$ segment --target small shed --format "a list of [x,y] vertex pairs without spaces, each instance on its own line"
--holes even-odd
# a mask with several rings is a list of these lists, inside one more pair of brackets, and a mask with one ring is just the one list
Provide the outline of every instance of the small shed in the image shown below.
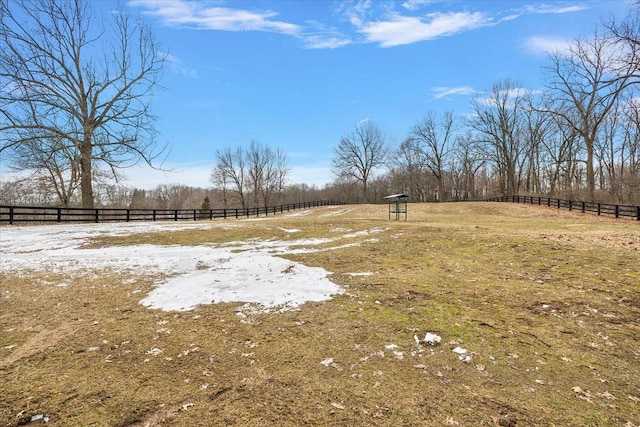
[[393,214],[395,214],[395,219],[399,221],[401,214],[404,214],[404,219],[407,220],[407,201],[410,196],[403,193],[386,196],[383,198],[389,201],[389,219],[391,219]]

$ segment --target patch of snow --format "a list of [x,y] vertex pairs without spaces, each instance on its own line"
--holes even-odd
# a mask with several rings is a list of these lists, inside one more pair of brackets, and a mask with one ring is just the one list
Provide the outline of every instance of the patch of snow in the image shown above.
[[470,362],[472,360],[472,356],[468,353],[466,349],[459,347],[455,347],[452,351],[458,355],[458,359],[466,363]]
[[[142,222],[138,223],[80,224],[65,224],[38,226],[4,227],[0,230],[0,272],[45,271],[64,274],[65,280],[54,285],[67,286],[69,277],[94,272],[103,269],[135,275],[158,274],[167,277],[140,302],[147,307],[165,310],[190,310],[198,305],[222,302],[246,302],[247,311],[280,311],[296,307],[308,301],[322,301],[345,291],[329,280],[327,271],[287,260],[277,255],[327,251],[361,244],[356,242],[341,245],[325,246],[342,238],[362,237],[385,230],[377,228],[329,238],[302,239],[289,241],[263,240],[256,239],[213,245],[183,246],[176,245],[164,246],[152,245],[110,246],[98,248],[85,247],[92,239],[104,236],[124,236],[133,234],[236,227],[242,224],[170,222],[154,223]],[[126,278],[122,284],[136,283],[132,278]],[[372,273],[353,273],[365,276]],[[298,231],[282,229],[288,232]]]
[[430,345],[435,345],[440,343],[442,338],[436,334],[430,333],[430,332],[425,335],[424,342]]
[[459,355],[463,355],[467,353],[467,350],[463,348],[459,347],[455,347],[452,351],[457,354]]
[[386,231],[389,228],[375,228],[368,230],[364,230],[347,234],[343,235],[344,238],[352,238],[365,236]]
[[301,231],[298,229],[288,229],[280,227],[277,227],[281,230],[287,233],[295,233]]
[[303,211],[292,212],[294,213],[289,213],[283,216],[290,217],[296,217],[305,216],[311,213],[311,210],[301,210]]
[[[320,268],[309,267],[270,255],[241,252],[236,254],[224,253],[228,258],[217,263],[212,269],[187,272],[154,289],[141,303],[151,308],[181,311],[192,310],[196,305],[220,302],[250,302],[269,308],[279,306],[295,307],[309,301],[324,301],[332,294],[340,293],[340,288],[328,280],[326,271]],[[292,265],[296,266],[290,273],[284,272]]]
[[329,365],[333,364],[333,358],[329,357],[320,362],[322,365],[327,366],[331,366]]
[[332,206],[332,208],[336,211],[327,213],[320,215],[325,217],[342,215],[350,212],[354,210],[353,208],[346,208],[338,209],[338,206]]

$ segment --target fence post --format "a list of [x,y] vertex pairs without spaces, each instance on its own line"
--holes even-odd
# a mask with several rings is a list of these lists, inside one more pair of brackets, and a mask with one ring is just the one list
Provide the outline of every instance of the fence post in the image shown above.
[[174,210],[174,221],[178,221],[178,210],[176,210],[178,209]]
[[600,216],[601,214],[601,205],[599,202],[597,205],[597,215]]
[[152,219],[155,223],[156,219],[156,209],[153,209],[152,214]]
[[569,211],[572,211],[573,205],[573,201],[571,200],[569,200]]
[[583,200],[581,203],[581,209],[582,213],[585,213],[586,211],[585,207],[585,203]]
[[[9,208],[9,222],[12,226],[13,225],[14,219],[14,210],[12,206],[10,207]],[[638,215],[639,215],[638,219],[640,220],[640,206],[639,208]]]
[[61,208],[57,208],[57,221],[58,223],[61,222]]
[[636,217],[637,221],[640,221],[640,206],[636,206]]
[[560,199],[557,199],[557,209],[560,209],[561,205]]
[[95,209],[95,222],[98,223],[99,221],[99,209]]
[[618,218],[619,216],[619,205],[615,205],[615,209],[614,207],[615,213],[615,218]]
[[128,208],[126,211],[126,222],[129,222],[130,220],[130,211]]

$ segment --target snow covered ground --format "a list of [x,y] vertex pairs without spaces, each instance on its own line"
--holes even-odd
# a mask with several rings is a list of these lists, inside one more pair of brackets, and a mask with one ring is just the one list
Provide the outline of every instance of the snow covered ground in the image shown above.
[[[151,308],[183,311],[192,309],[198,305],[222,302],[244,302],[250,304],[249,308],[271,311],[289,309],[309,301],[328,300],[333,295],[342,293],[343,289],[329,280],[330,273],[321,268],[311,267],[284,259],[278,254],[307,252],[317,250],[317,245],[340,240],[341,236],[353,238],[354,234],[320,239],[304,239],[287,241],[255,240],[244,242],[231,242],[219,245],[176,246],[143,245],[82,248],[91,238],[107,235],[123,235],[191,229],[206,229],[239,225],[221,222],[199,223],[166,223],[74,224],[0,228],[0,271],[17,273],[30,270],[57,272],[69,277],[106,268],[134,275],[164,273],[168,279],[162,282],[148,295],[140,303]],[[362,237],[380,230],[356,234]],[[333,246],[337,248],[355,244],[350,243]],[[295,233],[299,230],[292,229],[285,232]]]

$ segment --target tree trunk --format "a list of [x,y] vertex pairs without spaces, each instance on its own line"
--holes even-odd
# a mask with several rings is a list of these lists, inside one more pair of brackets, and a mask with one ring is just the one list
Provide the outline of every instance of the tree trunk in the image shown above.
[[82,207],[86,209],[94,209],[94,202],[92,182],[92,147],[91,134],[86,132],[81,147],[80,152],[81,156],[80,161],[80,182],[82,201]]
[[591,202],[595,201],[595,174],[593,161],[594,153],[594,147],[593,140],[587,140],[585,137],[585,144],[587,152],[586,170],[587,190],[587,199]]

